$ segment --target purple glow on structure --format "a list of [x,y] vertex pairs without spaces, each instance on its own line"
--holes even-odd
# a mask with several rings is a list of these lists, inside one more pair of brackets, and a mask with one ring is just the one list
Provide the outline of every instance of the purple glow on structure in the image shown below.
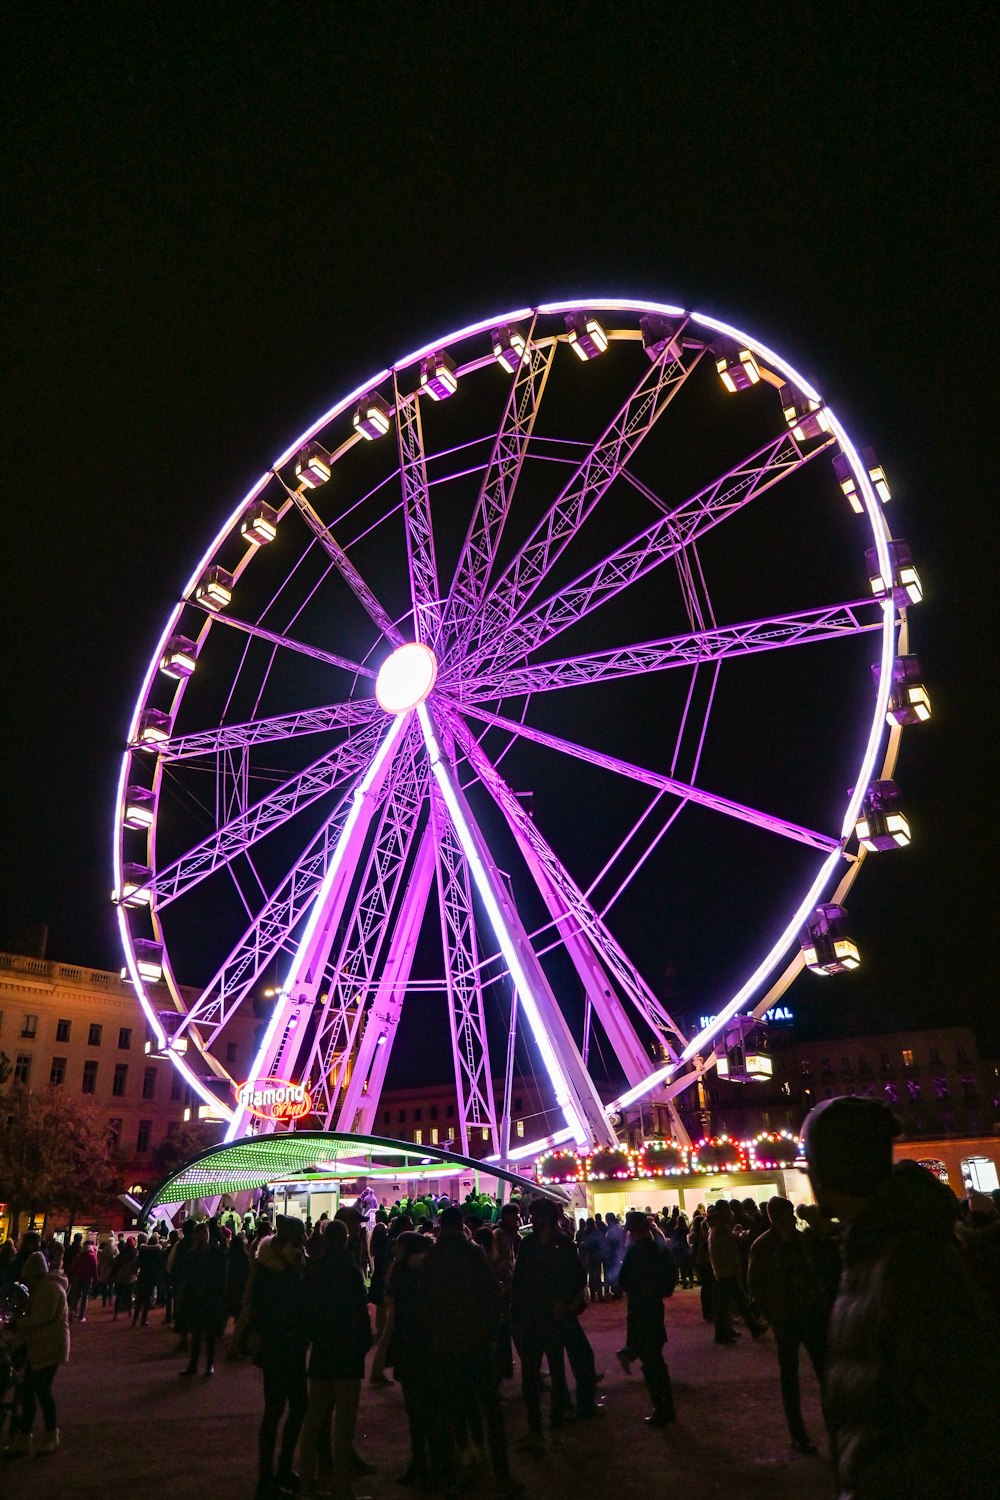
[[[439,337],[358,386],[313,422],[287,449],[239,502],[197,562],[181,599],[171,612],[146,672],[130,725],[128,743],[135,743],[141,718],[152,700],[168,640],[178,632],[185,610],[189,611],[187,629],[193,635],[190,619],[194,592],[210,567],[216,566],[220,549],[247,516],[248,510],[282,469],[331,422],[354,409],[360,399],[370,398],[380,385],[402,370],[418,367],[427,356],[445,352],[464,341],[484,335],[492,347],[492,336],[497,327],[511,327],[540,315],[578,314],[583,316],[620,311],[634,317],[641,313],[689,319],[691,328],[705,330],[709,337],[721,335],[744,348],[781,375],[810,401],[821,403],[819,393],[776,353],[724,321],[666,304],[614,297],[605,299],[589,297],[543,304],[536,309],[520,309],[469,324],[442,341]],[[796,947],[798,932],[808,914],[824,894],[844,858],[843,843],[852,833],[884,740],[889,697],[893,682],[892,667],[896,654],[896,615],[891,593],[893,567],[889,549],[891,539],[868,468],[835,415],[824,406],[825,418],[855,481],[878,556],[878,565],[890,595],[882,603],[882,647],[873,718],[841,828],[841,843],[827,851],[809,889],[790,921],[742,987],[672,1062],[660,1066],[603,1108],[606,1116],[635,1102],[672,1078],[677,1089],[680,1066],[712,1043],[732,1017],[751,1005],[789,948]],[[467,821],[460,793],[452,783],[453,769],[442,758],[427,705],[421,702],[417,709],[429,762],[477,891],[484,906],[568,1126],[532,1143],[519,1143],[505,1158],[514,1162],[571,1139],[587,1145],[588,1127],[584,1120],[600,1123],[593,1110],[598,1102],[582,1086],[581,1078],[592,1088],[589,1078],[575,1073],[575,1056],[550,1035],[551,1012],[545,1008],[553,1004],[546,983],[520,955],[520,916],[512,906],[505,906],[506,890],[496,886],[497,872],[481,832],[470,812]],[[323,948],[321,924],[330,902],[337,903],[336,883],[347,878],[341,868],[345,860],[350,868],[364,837],[364,823],[352,841],[371,782],[396,748],[407,713],[398,713],[354,793],[351,807],[310,909],[304,901],[299,916],[309,913],[302,939],[295,944],[295,954],[249,1076],[252,1082],[270,1065],[276,1046],[283,1058],[295,1051],[281,1036],[292,1006],[292,993],[305,983],[300,972],[313,943]],[[120,904],[118,918],[126,964],[149,1029],[194,1094],[229,1120],[226,1141],[241,1133],[244,1109],[230,1110],[171,1048],[155,1005],[140,974],[135,950],[141,925],[132,936],[129,915]],[[124,820],[131,777],[132,749],[123,756],[118,786],[114,859],[114,890],[122,891],[127,846]],[[718,811],[733,811],[765,826],[776,822],[752,810],[672,782],[676,794],[715,801]],[[164,944],[163,978],[180,1016],[186,1014]],[[188,683],[182,678],[173,690],[169,717],[174,723]],[[480,360],[471,348],[465,370],[474,370],[493,363],[493,355],[485,350]],[[539,338],[547,354],[567,337],[560,328]],[[251,542],[232,572],[236,580],[258,551]],[[553,748],[565,748],[555,737],[523,728],[519,731]],[[148,830],[148,864],[156,869],[155,848],[158,832],[155,821]],[[149,913],[156,942],[164,943],[159,915],[155,903]],[[359,438],[353,428],[330,460],[346,452]],[[449,692],[448,670],[451,664],[444,658],[438,692]],[[459,711],[501,724],[501,718],[478,712],[467,704]],[[196,643],[200,648],[212,627],[212,616],[206,616]],[[163,761],[157,757],[152,796],[158,795]],[[640,771],[604,756],[608,769]],[[529,616],[524,651],[534,650],[542,638],[530,645],[532,622]],[[197,1015],[192,1012],[186,1024],[200,1026]],[[367,677],[374,675],[369,667],[355,667]],[[852,879],[858,865],[852,865],[844,880]],[[369,608],[375,623],[385,632],[385,626]],[[626,326],[608,323],[609,333]],[[580,746],[569,751],[591,757]],[[364,756],[358,756],[358,769],[364,766]],[[281,513],[295,502],[289,497]],[[658,778],[657,784],[666,784],[668,778]],[[627,1076],[636,1077],[638,1066]],[[411,568],[411,593],[415,588]],[[366,598],[355,588],[364,605]],[[798,836],[810,831],[797,829]]]

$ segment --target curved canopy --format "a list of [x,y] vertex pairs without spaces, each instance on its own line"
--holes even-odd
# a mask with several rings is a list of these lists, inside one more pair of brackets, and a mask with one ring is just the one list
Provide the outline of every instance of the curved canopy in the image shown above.
[[[527,1185],[525,1179],[496,1165],[450,1151],[386,1138],[330,1132],[299,1131],[248,1136],[204,1150],[163,1181],[144,1205],[141,1222],[145,1223],[158,1206],[247,1191],[277,1183],[335,1184],[340,1180],[360,1177],[393,1181],[401,1177],[456,1177],[471,1170],[522,1188]],[[567,1196],[560,1189],[531,1183],[532,1190],[563,1202]]]

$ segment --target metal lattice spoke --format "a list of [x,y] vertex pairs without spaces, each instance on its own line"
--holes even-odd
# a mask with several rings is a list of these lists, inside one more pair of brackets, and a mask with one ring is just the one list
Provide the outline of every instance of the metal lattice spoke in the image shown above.
[[235,617],[226,612],[217,614],[205,610],[215,624],[226,626],[265,642],[311,658],[325,664],[344,669],[352,674],[370,678],[376,676],[373,670],[352,660],[300,641],[287,635]]
[[688,377],[704,350],[685,350],[680,360],[675,360],[665,351],[647,370],[629,398],[596,445],[591,450],[484,601],[476,635],[476,650],[490,652],[518,613],[613,482],[622,464],[629,459]]
[[395,393],[397,437],[404,508],[404,516],[416,639],[429,644],[437,639],[441,614],[441,604],[434,548],[432,523],[420,409],[420,399],[417,393],[408,398],[401,397],[396,384]]
[[486,646],[483,657],[494,656],[497,665],[515,661],[580,620],[688,546],[764,492],[805,465],[828,445],[822,444],[804,452],[787,432],[737,465],[622,546],[562,590],[510,625],[505,637],[493,647]]
[[292,500],[308,526],[336,566],[340,574],[383,635],[396,646],[402,643],[403,636],[374,593],[333,535],[332,531],[322,520],[306,497],[300,491],[289,491]]
[[870,598],[731,625],[693,631],[687,634],[479,675],[461,686],[461,702],[470,703],[602,682],[675,668],[736,659],[750,654],[844,638],[882,629],[882,610],[878,601]]
[[327,976],[328,992],[304,1069],[313,1082],[316,1111],[330,1129],[368,1003],[374,995],[383,952],[388,942],[409,858],[416,844],[415,830],[426,797],[427,773],[422,755],[418,764],[412,743],[397,758],[395,774],[385,796],[372,845],[344,934]]
[[541,348],[532,342],[533,325],[528,335],[525,356],[515,372],[501,424],[481,486],[443,617],[443,638],[453,634],[461,641],[472,627],[487,591],[489,579],[551,367],[558,345],[554,339]]
[[147,885],[154,907],[162,909],[307,807],[356,778],[370,760],[385,722],[383,718],[324,755],[228,823],[216,830],[192,849],[159,872]]
[[164,761],[173,762],[203,756],[212,756],[234,751],[243,751],[263,743],[288,741],[305,735],[370,724],[374,721],[384,722],[384,713],[374,699],[359,699],[225,726],[172,737],[158,745],[159,754]]
[[466,712],[484,723],[649,786],[798,842],[829,852],[841,848],[842,840],[804,827],[758,809],[754,809],[680,780],[591,749],[473,706],[467,706]]
[[467,864],[439,792],[436,787],[431,799],[431,815],[436,855],[437,881],[451,1037],[454,1055],[461,1151],[468,1155],[471,1128],[488,1128],[492,1142],[498,1140],[497,1121],[472,900],[472,888]]
[[[638,1012],[672,1053],[675,1040],[685,1043],[684,1036],[546,841],[518,799],[469,730],[456,716],[450,716],[449,721],[462,752],[503,813],[548,905],[553,895],[612,974]],[[602,995],[598,1007],[600,1013],[608,1009]],[[549,907],[551,915],[556,916],[554,901]],[[568,929],[564,924],[560,931],[565,935]]]

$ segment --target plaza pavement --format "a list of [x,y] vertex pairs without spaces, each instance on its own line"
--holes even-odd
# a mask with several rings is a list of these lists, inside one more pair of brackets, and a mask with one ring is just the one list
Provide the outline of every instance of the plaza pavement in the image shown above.
[[[753,1500],[822,1500],[834,1492],[815,1379],[805,1358],[802,1379],[805,1422],[824,1457],[805,1458],[790,1449],[781,1408],[776,1354],[770,1334],[756,1345],[746,1333],[735,1346],[716,1346],[701,1316],[697,1291],[678,1291],[667,1305],[668,1349],[679,1420],[675,1427],[650,1431],[641,1419],[650,1410],[640,1373],[626,1377],[613,1353],[624,1340],[624,1304],[590,1307],[583,1320],[596,1352],[607,1407],[597,1419],[567,1425],[562,1452],[513,1457],[514,1471],[526,1484],[526,1499],[575,1500],[591,1485],[637,1486],[652,1497],[677,1492]],[[256,1433],[263,1400],[258,1372],[248,1363],[226,1361],[227,1339],[221,1342],[214,1378],[178,1379],[184,1360],[157,1310],[144,1331],[112,1316],[92,1303],[86,1325],[73,1324],[71,1362],[59,1372],[55,1385],[62,1445],[53,1456],[4,1462],[0,1470],[4,1493],[40,1500],[107,1500],[110,1495],[149,1490],[168,1497],[252,1497],[256,1478]],[[356,1483],[356,1495],[391,1500],[410,1494],[394,1483],[407,1461],[405,1420],[398,1388],[373,1389],[365,1383],[356,1444],[378,1471]],[[524,1431],[524,1415],[516,1381],[504,1384],[508,1436],[513,1440]],[[489,1475],[466,1485],[490,1496],[494,1490]]]

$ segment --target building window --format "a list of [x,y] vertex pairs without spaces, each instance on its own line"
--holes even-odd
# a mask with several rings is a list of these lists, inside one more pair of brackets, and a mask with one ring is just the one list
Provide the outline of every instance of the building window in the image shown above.
[[850,1058],[848,1055],[843,1055],[842,1060],[842,1072],[845,1074],[851,1074],[853,1071]]
[[432,1121],[436,1121],[438,1118],[438,1106],[431,1106],[429,1110],[429,1117]]
[[430,1143],[436,1146],[439,1142],[439,1132],[438,1127],[432,1126],[430,1130]]
[[384,1110],[382,1116],[382,1124],[388,1126],[391,1122],[391,1112],[388,1110]]
[[897,1086],[891,1082],[884,1085],[884,1090],[888,1103],[893,1104],[898,1103],[899,1096]]
[[14,1077],[16,1081],[24,1085],[29,1084],[32,1061],[32,1056],[29,1054],[18,1054],[16,1058]]
[[238,1043],[234,1042],[227,1042],[226,1047],[226,1062],[228,1066],[236,1063],[238,1059]]
[[941,1061],[939,1049],[936,1047],[931,1047],[929,1050],[929,1059],[931,1064],[937,1066],[941,1066]]
[[490,1139],[490,1127],[486,1126],[482,1128],[481,1137],[483,1143],[488,1143]]
[[405,1123],[406,1119],[406,1110],[398,1110],[397,1115],[397,1124]]
[[515,1097],[514,1102],[514,1108],[515,1112],[520,1112],[523,1108],[523,1100],[519,1097]]
[[859,1054],[859,1071],[863,1074],[867,1074],[871,1072],[867,1056],[864,1054]]
[[170,1094],[170,1098],[172,1102],[179,1102],[182,1096],[183,1082],[181,1077],[176,1071],[172,1071]]
[[421,1127],[415,1127],[413,1134],[414,1144],[422,1144],[423,1136],[423,1132]]
[[85,1094],[92,1094],[96,1092],[96,1087],[98,1064],[96,1060],[86,1061],[83,1070],[82,1092]]
[[132,1042],[132,1029],[127,1027],[119,1028],[118,1041],[118,1050],[130,1050]]
[[24,1014],[22,1022],[21,1037],[27,1039],[35,1039],[37,1032],[38,1017],[34,1014]]
[[142,1094],[143,1099],[151,1100],[155,1098],[155,1094],[157,1077],[157,1070],[154,1065],[153,1067],[146,1067],[144,1071]]
[[946,1134],[950,1134],[953,1130],[954,1126],[954,1119],[953,1114],[949,1111],[942,1111],[941,1116],[941,1128]]
[[62,1043],[69,1042],[71,1031],[71,1021],[68,1019],[60,1019],[57,1021],[56,1034],[56,1041]]
[[828,1057],[821,1057],[821,1071],[825,1074],[830,1074],[832,1071],[830,1060]]
[[422,1120],[422,1109],[418,1107],[414,1109],[413,1117],[414,1121],[418,1121],[418,1122]]
[[89,1025],[88,1038],[88,1045],[93,1046],[100,1046],[102,1038],[102,1025],[93,1023]]
[[950,1091],[948,1081],[946,1077],[939,1077],[934,1080],[934,1088],[937,1099],[943,1101],[947,1101],[950,1097]]
[[49,1082],[51,1086],[60,1087],[64,1084],[67,1061],[66,1057],[53,1057],[50,1070],[50,1077]]
[[454,1105],[448,1104],[446,1107],[446,1119],[454,1119]]
[[921,1088],[919,1082],[910,1079],[907,1083],[907,1089],[911,1100],[916,1101],[920,1099],[921,1095]]
[[974,1078],[963,1077],[961,1081],[963,1096],[967,1099],[972,1099],[976,1097],[976,1084]]
[[958,1065],[965,1065],[968,1061],[968,1056],[965,1048],[959,1046],[956,1051],[956,1058]]
[[123,1124],[122,1117],[113,1117],[109,1120],[108,1133],[108,1142],[113,1148],[117,1147],[120,1141]]
[[802,1058],[800,1065],[800,1072],[803,1077],[810,1077],[812,1072],[812,1061],[808,1058]]
[[118,1097],[124,1096],[127,1084],[128,1064],[117,1064],[114,1069],[114,1073],[112,1091],[113,1096]]
[[152,1131],[152,1121],[148,1120],[140,1120],[139,1122],[136,1143],[136,1149],[137,1153],[143,1153],[149,1151]]
[[902,1049],[902,1062],[905,1067],[913,1067],[913,1052],[909,1049]]
[[523,1139],[525,1132],[525,1123],[523,1119],[518,1119],[516,1122],[516,1136]]

